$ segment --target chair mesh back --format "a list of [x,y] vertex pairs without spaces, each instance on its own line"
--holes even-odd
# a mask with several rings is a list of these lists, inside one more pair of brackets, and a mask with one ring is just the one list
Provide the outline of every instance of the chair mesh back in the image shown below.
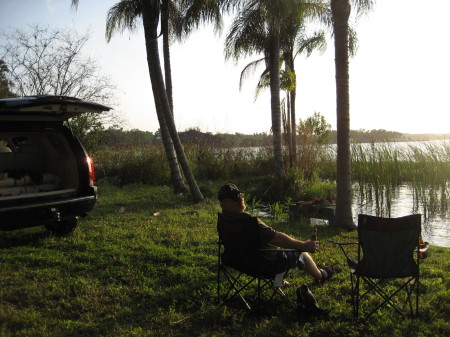
[[257,218],[253,217],[245,220],[231,220],[224,217],[223,214],[219,213],[218,218],[217,228],[220,240],[224,246],[225,250],[222,256],[223,263],[248,273],[255,273],[257,270],[257,266],[259,243],[259,237],[257,225]]
[[418,276],[418,266],[414,259],[414,249],[416,248],[421,231],[421,214],[411,215],[399,218],[383,218],[360,214],[358,217],[358,232],[360,248],[362,251],[362,256],[357,268],[357,274],[375,278],[395,278],[413,276]]

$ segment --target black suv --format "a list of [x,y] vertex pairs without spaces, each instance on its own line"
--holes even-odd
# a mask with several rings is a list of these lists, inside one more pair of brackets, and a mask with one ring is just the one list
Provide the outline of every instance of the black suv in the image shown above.
[[16,98],[0,99],[0,230],[10,230],[41,225],[58,234],[67,234],[75,229],[78,217],[84,216],[94,207],[97,197],[97,190],[94,184],[94,169],[93,164],[80,142],[62,122],[80,113],[109,111],[110,107],[70,97],[45,95]]

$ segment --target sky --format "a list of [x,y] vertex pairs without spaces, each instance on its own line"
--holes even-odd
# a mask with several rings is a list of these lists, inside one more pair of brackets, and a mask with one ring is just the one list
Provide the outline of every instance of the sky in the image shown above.
[[[355,26],[359,41],[358,53],[350,62],[350,129],[382,129],[407,133],[450,133],[450,45],[448,37],[450,0],[376,0],[375,10],[358,20]],[[221,36],[215,35],[211,26],[204,26],[182,44],[173,44],[171,51],[172,71],[174,86],[174,112],[176,125],[179,131],[195,127],[205,132],[254,134],[271,132],[270,96],[268,91],[262,93],[255,102],[255,89],[260,70],[239,89],[240,72],[247,63],[260,57],[259,55],[237,62],[225,60],[223,50],[226,27]],[[107,10],[119,0],[80,0],[77,11],[70,7],[71,0],[0,0],[0,31],[7,31],[12,28],[25,28],[31,24],[41,24],[52,28],[71,29],[83,34],[88,28],[92,36],[84,52],[97,60],[101,73],[109,76],[119,89],[115,110],[124,120],[124,128],[155,132],[159,127],[154,106],[147,65],[143,28],[131,33],[116,34],[108,44],[104,38]],[[296,116],[303,120],[317,112],[322,114],[335,130],[336,126],[334,51],[333,41],[329,40],[325,54],[314,53],[310,58],[296,57],[297,89]]]

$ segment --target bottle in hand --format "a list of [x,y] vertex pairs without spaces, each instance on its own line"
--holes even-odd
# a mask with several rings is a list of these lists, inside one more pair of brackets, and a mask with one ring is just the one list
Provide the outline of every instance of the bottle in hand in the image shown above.
[[318,228],[314,227],[311,234],[310,241],[317,241],[317,229]]
[[426,247],[426,245],[421,236],[419,239],[419,258],[421,259],[425,259],[427,257],[427,253],[425,249]]

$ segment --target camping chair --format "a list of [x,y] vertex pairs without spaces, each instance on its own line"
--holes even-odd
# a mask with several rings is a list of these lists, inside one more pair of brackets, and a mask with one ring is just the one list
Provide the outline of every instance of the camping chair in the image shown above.
[[[271,301],[275,295],[286,296],[282,289],[274,284],[275,277],[286,276],[286,272],[284,275],[264,272],[258,262],[260,253],[294,251],[289,249],[260,249],[259,242],[258,227],[257,229],[258,221],[256,217],[252,217],[245,221],[226,221],[220,212],[218,216],[217,228],[219,237],[218,246],[218,265],[217,288],[217,298],[219,302],[225,303],[234,298],[239,298],[247,309],[260,314],[260,306],[263,293],[268,295]],[[245,297],[252,290],[250,289],[255,286],[252,296],[252,301]],[[256,304],[256,310],[252,305]],[[230,237],[230,227],[232,232]]]
[[[351,300],[354,316],[358,317],[360,307],[363,302],[368,304],[370,312],[364,317],[367,319],[380,308],[385,305],[392,308],[402,316],[406,317],[404,313],[405,309],[399,302],[403,299],[404,305],[409,304],[410,313],[412,316],[417,315],[419,303],[419,286],[420,264],[419,254],[429,248],[418,249],[421,232],[421,215],[417,214],[396,218],[384,218],[360,214],[358,218],[358,242],[344,243],[329,241],[334,244],[338,244],[345,256],[350,270],[351,292]],[[350,258],[346,249],[353,244],[358,245],[356,260]],[[370,294],[380,295],[381,299],[377,303]],[[415,314],[413,308],[413,299],[415,291]],[[365,292],[360,289],[365,285]],[[404,289],[405,293],[401,296]]]

